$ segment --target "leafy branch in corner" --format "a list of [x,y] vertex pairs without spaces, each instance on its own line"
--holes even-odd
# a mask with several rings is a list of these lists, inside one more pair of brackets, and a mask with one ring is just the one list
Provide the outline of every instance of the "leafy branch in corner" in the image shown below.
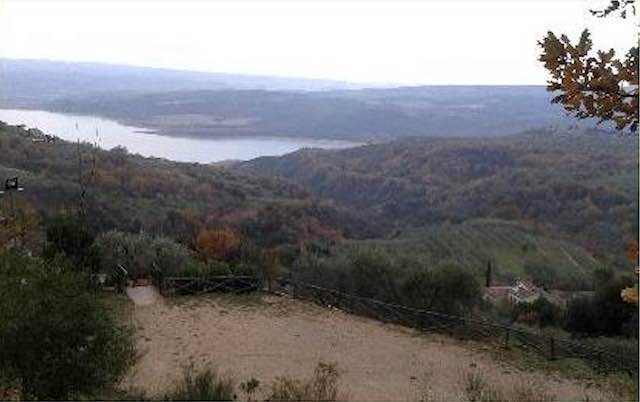
[[[592,52],[593,46],[589,31],[584,29],[577,44],[573,44],[566,35],[557,36],[551,31],[538,44],[543,49],[539,59],[550,73],[547,90],[557,94],[552,98],[552,102],[562,104],[569,113],[580,119],[589,118],[598,118],[599,122],[612,121],[618,130],[628,130],[633,133],[638,129],[638,73],[639,61],[638,47],[632,47],[623,58],[616,57],[614,50]],[[603,17],[620,10],[624,19],[628,6],[635,15],[634,0],[612,1],[609,7],[603,10],[590,12],[599,17]]]

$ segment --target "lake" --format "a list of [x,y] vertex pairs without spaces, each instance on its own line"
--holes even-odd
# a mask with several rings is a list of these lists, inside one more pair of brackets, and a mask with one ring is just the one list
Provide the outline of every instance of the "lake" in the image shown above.
[[117,122],[99,117],[72,115],[33,110],[0,109],[0,120],[13,125],[23,124],[30,128],[37,128],[46,133],[70,141],[85,141],[98,144],[102,149],[110,149],[117,146],[125,146],[129,152],[149,157],[160,157],[176,161],[205,163],[229,160],[247,160],[262,156],[273,156],[282,155],[303,148],[316,148],[335,149],[353,147],[361,144],[347,141],[280,137],[250,137],[202,139],[167,136],[155,134],[148,129],[123,125]]

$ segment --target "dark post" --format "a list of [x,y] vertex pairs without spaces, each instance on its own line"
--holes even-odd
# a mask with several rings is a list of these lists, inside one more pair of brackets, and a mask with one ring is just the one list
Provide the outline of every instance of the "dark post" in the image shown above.
[[492,272],[492,267],[491,260],[488,260],[486,274],[486,280],[485,285],[486,287],[490,287],[491,286]]
[[505,348],[509,348],[510,329],[509,326],[508,328],[507,326],[505,333],[505,341],[504,346]]
[[549,339],[549,358],[553,361],[556,357],[555,342],[555,338],[552,336],[550,336]]

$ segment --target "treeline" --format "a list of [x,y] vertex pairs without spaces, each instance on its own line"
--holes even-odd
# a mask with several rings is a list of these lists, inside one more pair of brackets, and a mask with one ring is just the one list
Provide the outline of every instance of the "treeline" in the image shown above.
[[473,272],[451,261],[443,261],[432,267],[419,259],[374,249],[359,249],[326,256],[304,252],[291,269],[291,279],[317,285],[349,294],[387,302],[454,314],[468,314],[481,303],[482,291],[479,280]]

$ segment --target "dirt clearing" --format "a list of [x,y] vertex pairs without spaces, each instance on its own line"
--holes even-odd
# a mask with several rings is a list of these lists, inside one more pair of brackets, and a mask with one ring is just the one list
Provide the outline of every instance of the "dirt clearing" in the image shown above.
[[230,374],[239,382],[255,378],[259,380],[261,393],[266,392],[271,381],[278,376],[309,377],[318,361],[336,362],[341,375],[340,380],[341,388],[351,400],[414,400],[428,397],[439,400],[463,400],[463,386],[461,382],[465,374],[471,371],[479,372],[493,383],[510,385],[525,382],[534,383],[559,400],[581,400],[588,395],[592,400],[606,397],[597,390],[576,382],[554,378],[542,373],[523,372],[496,361],[477,343],[461,341],[437,334],[424,334],[402,327],[383,323],[283,297],[258,295],[241,297],[220,296],[182,299],[173,299],[169,302],[135,306],[134,316],[138,336],[137,345],[141,357],[122,384],[123,388],[132,387],[144,390],[151,395],[160,395],[181,376],[184,368],[192,364],[196,369],[211,365],[220,372]]

